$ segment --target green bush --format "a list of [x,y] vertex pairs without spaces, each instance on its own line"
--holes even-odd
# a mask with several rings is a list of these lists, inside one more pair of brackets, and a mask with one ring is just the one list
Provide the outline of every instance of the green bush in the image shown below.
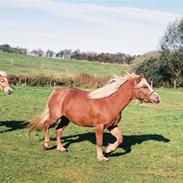
[[140,65],[136,68],[136,73],[139,74],[143,74],[148,81],[148,82],[153,81],[153,85],[157,87],[161,86],[162,84],[162,77],[159,69],[160,65],[159,67],[159,61],[153,58],[148,58],[150,59],[146,60]]
[[167,51],[161,51],[159,57],[150,57],[145,60],[136,66],[135,69],[134,69],[137,74],[139,74],[143,73],[149,82],[152,81],[153,81],[153,85],[157,87],[162,86],[169,87],[173,86],[175,79],[178,87],[183,86],[183,52],[181,51],[171,51],[173,52]]

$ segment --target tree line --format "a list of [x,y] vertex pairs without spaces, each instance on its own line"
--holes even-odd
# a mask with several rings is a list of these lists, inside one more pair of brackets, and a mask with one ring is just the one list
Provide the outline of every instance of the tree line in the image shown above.
[[183,18],[181,18],[169,23],[163,37],[161,39],[159,43],[159,47],[160,47],[156,55],[152,56],[152,55],[136,66],[135,71],[138,73],[143,73],[145,76],[149,81],[153,81],[155,87],[156,86],[162,86],[171,87],[174,83],[174,86],[176,82],[177,87],[183,87]]
[[0,45],[0,50],[6,52],[16,53],[30,55],[50,57],[53,57],[65,59],[70,59],[85,60],[102,62],[106,63],[110,63],[129,64],[134,63],[134,60],[138,60],[135,67],[132,69],[138,74],[143,73],[149,82],[153,80],[153,85],[157,87],[160,86],[164,86],[168,87],[172,86],[176,81],[176,85],[183,87],[183,18],[181,18],[169,23],[163,37],[160,39],[159,46],[159,50],[154,53],[151,52],[148,57],[147,55],[144,60],[140,61],[141,56],[132,56],[128,54],[120,53],[113,54],[111,53],[82,52],[78,49],[74,51],[68,49],[62,50],[56,53],[51,50],[47,50],[45,53],[42,49],[35,49],[29,52],[27,49],[17,47],[15,48],[7,44]]
[[12,47],[8,44],[1,44],[0,46],[0,50],[4,52],[13,53],[23,54],[26,55],[27,53],[27,49],[18,47]]
[[49,49],[46,51],[45,51],[41,49],[34,49],[30,51],[29,52],[26,48],[14,47],[13,47],[8,44],[3,44],[1,45],[0,46],[0,50],[4,52],[12,53],[16,53],[20,54],[36,56],[43,57],[56,58],[65,59],[70,60],[68,59],[83,60],[94,61],[108,63],[127,64],[131,64],[132,62],[136,57],[135,55],[131,56],[133,55],[122,53],[105,53],[87,52],[82,52],[78,49],[73,51],[74,50],[69,49],[65,49],[58,52],[55,52]]

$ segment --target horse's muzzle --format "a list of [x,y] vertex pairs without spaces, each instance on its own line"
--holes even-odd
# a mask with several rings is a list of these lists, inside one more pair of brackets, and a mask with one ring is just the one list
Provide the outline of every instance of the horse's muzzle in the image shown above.
[[158,104],[160,103],[160,97],[157,93],[153,93],[153,96],[152,94],[150,98],[151,102],[151,103]]
[[4,92],[5,94],[10,95],[13,91],[10,87],[4,90]]
[[9,96],[12,92],[12,90],[8,90],[7,93]]
[[160,99],[158,99],[154,101],[155,104],[159,104],[160,103]]

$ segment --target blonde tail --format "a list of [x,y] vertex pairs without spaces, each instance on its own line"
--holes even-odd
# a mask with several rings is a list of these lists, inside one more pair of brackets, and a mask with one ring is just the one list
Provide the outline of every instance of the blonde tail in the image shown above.
[[29,128],[29,133],[31,133],[34,128],[41,129],[45,126],[44,125],[45,121],[49,118],[49,110],[48,105],[43,112],[38,116],[32,119],[28,125],[27,127]]

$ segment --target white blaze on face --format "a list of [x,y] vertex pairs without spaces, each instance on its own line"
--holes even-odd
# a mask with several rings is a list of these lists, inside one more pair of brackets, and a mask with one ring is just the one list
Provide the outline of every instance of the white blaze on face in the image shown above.
[[146,79],[143,78],[137,86],[139,88],[145,86],[149,89],[150,93],[151,93],[154,92],[154,93],[153,94],[157,95],[159,98],[160,100],[160,97],[152,88],[146,80]]
[[153,92],[153,90],[146,80],[146,79],[143,78],[139,83],[138,82],[137,88],[140,88],[145,86],[150,90],[148,91]]
[[153,92],[154,91],[147,81],[144,79],[146,83],[144,84],[149,88],[150,92]]

